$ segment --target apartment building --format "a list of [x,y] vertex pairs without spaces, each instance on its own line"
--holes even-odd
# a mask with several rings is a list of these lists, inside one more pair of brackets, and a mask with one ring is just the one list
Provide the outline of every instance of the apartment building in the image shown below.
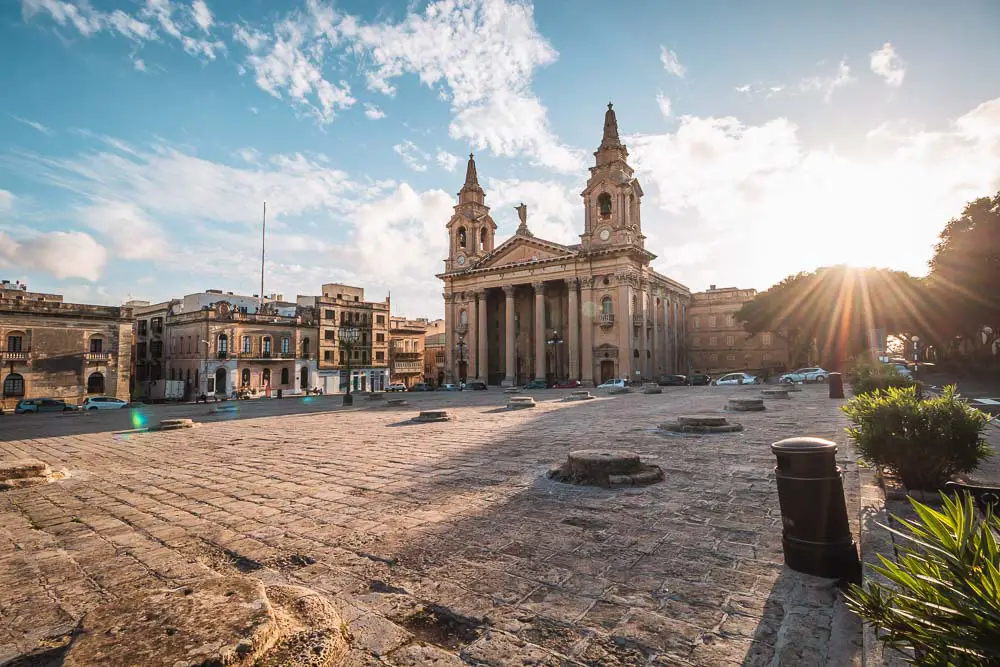
[[409,387],[424,380],[424,348],[425,336],[428,324],[426,319],[409,319],[402,317],[390,317],[389,341],[390,376],[392,383],[401,383]]

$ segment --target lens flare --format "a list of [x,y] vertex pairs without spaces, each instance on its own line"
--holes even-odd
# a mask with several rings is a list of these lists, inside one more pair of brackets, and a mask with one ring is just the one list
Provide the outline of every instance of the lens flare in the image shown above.
[[146,416],[137,410],[133,410],[131,416],[131,420],[133,429],[138,429],[145,428],[147,424],[147,420]]

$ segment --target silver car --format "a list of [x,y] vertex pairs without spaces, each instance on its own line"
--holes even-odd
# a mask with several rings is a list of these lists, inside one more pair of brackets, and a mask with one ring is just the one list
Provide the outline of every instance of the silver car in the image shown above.
[[759,378],[743,372],[737,372],[724,375],[715,380],[714,384],[721,386],[732,385],[740,385],[759,384],[760,382]]
[[120,409],[127,405],[126,401],[115,397],[103,396],[92,396],[85,399],[81,405],[81,409],[86,411],[95,410],[109,410]]

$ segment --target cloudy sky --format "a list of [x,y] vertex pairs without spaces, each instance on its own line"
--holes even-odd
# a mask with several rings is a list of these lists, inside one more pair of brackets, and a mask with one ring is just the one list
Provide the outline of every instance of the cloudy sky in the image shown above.
[[268,205],[267,291],[313,295],[324,281],[360,283],[377,299],[391,290],[396,314],[434,317],[443,312],[437,273],[446,253],[446,223],[472,149],[502,239],[516,228],[515,205],[524,200],[536,235],[573,244],[583,227],[580,193],[599,141],[606,103],[614,100],[623,136],[644,189],[643,224],[656,269],[700,291],[710,284],[765,288],[788,274],[833,263],[888,266],[923,275],[938,231],[967,201],[1000,190],[1000,4],[987,0],[956,2],[633,1],[613,10],[607,0],[457,0],[394,2],[306,0],[3,0],[0,11],[0,276],[88,303],[120,303],[129,297],[156,300],[210,288],[257,293],[262,201]]

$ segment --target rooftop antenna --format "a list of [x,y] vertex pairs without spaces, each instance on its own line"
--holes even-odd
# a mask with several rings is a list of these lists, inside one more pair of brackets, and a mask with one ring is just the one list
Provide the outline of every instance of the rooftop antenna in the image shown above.
[[266,201],[264,201],[263,206],[262,235],[261,264],[261,275],[260,298],[260,306],[262,307],[264,300],[264,283],[265,261],[266,218]]

